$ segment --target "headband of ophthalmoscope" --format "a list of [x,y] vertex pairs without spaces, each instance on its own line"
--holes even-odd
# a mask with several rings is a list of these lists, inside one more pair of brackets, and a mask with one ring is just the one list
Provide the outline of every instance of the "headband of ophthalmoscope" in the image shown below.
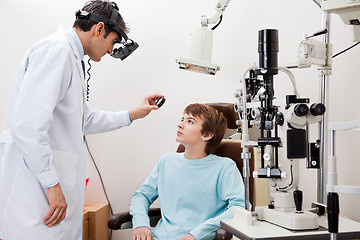
[[[115,2],[111,5],[113,6],[113,11],[111,16],[110,19],[109,19],[105,17],[101,17],[91,13],[84,11],[78,10],[75,14],[77,19],[79,18],[84,19],[88,19],[96,23],[102,22],[107,25],[114,31],[118,34],[120,38],[119,43],[122,45],[118,48],[114,48],[113,53],[110,55],[115,58],[119,58],[123,60],[127,57],[139,47],[137,43],[132,40],[128,38],[124,31],[115,23],[116,17],[119,15],[118,10],[119,10]],[[124,39],[124,41],[121,40]]]

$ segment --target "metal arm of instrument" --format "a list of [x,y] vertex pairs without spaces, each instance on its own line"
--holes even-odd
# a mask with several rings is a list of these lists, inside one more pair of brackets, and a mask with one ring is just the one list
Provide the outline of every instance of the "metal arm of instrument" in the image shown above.
[[219,21],[220,17],[224,12],[230,1],[231,0],[220,0],[217,4],[215,8],[217,12],[216,13],[212,18],[206,18],[204,15],[201,19],[201,24],[203,27],[207,27],[209,23],[210,24],[214,24]]

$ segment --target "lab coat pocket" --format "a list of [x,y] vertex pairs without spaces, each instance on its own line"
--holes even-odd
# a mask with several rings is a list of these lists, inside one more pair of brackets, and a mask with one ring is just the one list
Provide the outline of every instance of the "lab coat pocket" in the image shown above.
[[60,184],[63,191],[70,191],[74,189],[76,185],[76,169],[78,165],[78,155],[75,153],[54,150],[53,155],[52,164],[56,171],[59,178]]

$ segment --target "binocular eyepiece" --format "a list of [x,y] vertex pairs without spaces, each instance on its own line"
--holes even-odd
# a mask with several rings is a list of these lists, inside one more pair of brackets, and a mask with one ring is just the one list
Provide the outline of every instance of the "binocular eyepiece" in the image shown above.
[[320,103],[313,103],[309,108],[307,104],[303,103],[301,103],[296,105],[295,104],[294,111],[295,115],[300,117],[305,116],[310,112],[311,115],[315,116],[319,116],[324,114],[325,112],[325,108],[324,104]]
[[316,103],[312,104],[310,108],[310,112],[313,116],[317,116],[322,115],[324,114],[326,109],[324,105],[325,104],[319,103]]
[[302,104],[297,104],[294,108],[294,112],[297,116],[301,117],[307,115],[309,111],[309,107],[305,104],[301,103]]

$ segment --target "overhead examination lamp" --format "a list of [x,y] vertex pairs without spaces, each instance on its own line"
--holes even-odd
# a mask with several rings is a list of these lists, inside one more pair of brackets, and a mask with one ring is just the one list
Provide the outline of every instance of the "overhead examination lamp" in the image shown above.
[[78,10],[75,14],[77,19],[79,18],[84,19],[88,19],[96,23],[102,22],[106,25],[107,25],[114,31],[118,34],[120,38],[118,42],[121,46],[113,49],[113,53],[110,55],[115,58],[119,58],[123,60],[136,50],[139,46],[137,43],[130,39],[128,37],[125,33],[116,23],[116,19],[119,14],[117,5],[114,1],[112,4],[113,10],[111,17],[109,19],[105,17],[98,16],[95,14],[84,11]]
[[348,25],[352,26],[353,30],[353,41],[355,42],[359,42],[360,40],[360,1],[358,0],[329,0],[320,2],[321,8],[324,11],[332,13],[338,14],[346,25]]
[[[213,18],[206,18],[205,16],[201,18],[201,27],[197,29],[194,35],[190,50],[187,58],[179,58],[175,60],[179,64],[179,68],[182,69],[198,72],[206,74],[214,75],[220,70],[220,66],[215,64],[211,63],[212,49],[213,34],[213,30],[221,23],[222,19],[222,15],[226,8],[230,0],[220,0],[216,6],[217,12]],[[214,24],[218,22],[212,29],[208,29],[208,24]]]

